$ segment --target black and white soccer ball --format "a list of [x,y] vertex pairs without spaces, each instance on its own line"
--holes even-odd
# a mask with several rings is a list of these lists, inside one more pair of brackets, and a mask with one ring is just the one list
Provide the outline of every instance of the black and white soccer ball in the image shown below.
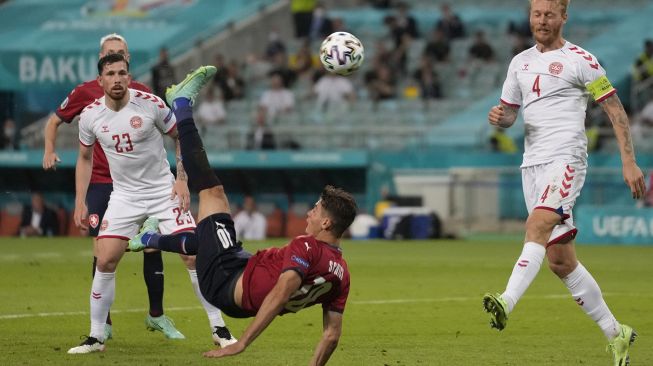
[[364,48],[362,42],[352,34],[345,32],[335,32],[325,38],[320,47],[320,60],[327,71],[337,74],[345,76],[350,74],[357,70],[362,64],[364,60]]

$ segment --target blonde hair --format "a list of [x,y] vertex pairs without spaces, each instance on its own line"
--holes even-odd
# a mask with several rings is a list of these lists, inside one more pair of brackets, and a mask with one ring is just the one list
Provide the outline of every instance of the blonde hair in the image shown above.
[[[558,4],[562,9],[562,14],[566,14],[567,10],[568,7],[571,0],[546,0],[549,1],[553,1],[558,3]],[[532,5],[533,0],[529,0],[530,5]]]
[[101,38],[100,43],[100,49],[102,49],[104,45],[107,41],[113,40],[117,40],[123,42],[126,46],[127,44],[127,43],[124,37],[116,33],[110,33],[112,34],[108,34]]

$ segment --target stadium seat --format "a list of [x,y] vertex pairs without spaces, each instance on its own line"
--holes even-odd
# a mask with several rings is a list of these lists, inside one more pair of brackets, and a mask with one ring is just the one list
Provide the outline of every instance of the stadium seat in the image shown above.
[[306,224],[306,213],[309,208],[307,204],[303,203],[293,203],[289,209],[286,219],[285,232],[286,230],[286,236],[290,237],[294,237],[305,234]]
[[19,230],[21,221],[21,217],[20,213],[16,214],[8,212],[6,209],[0,210],[0,236],[14,236],[18,235]]
[[275,208],[272,212],[266,215],[267,223],[266,236],[274,238],[283,237],[285,236],[284,229],[285,229],[284,216],[284,212],[279,208]]

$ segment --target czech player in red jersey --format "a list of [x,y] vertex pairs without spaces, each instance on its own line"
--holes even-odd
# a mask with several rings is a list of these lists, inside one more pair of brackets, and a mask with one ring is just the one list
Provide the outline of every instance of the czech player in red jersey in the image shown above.
[[314,352],[310,365],[325,365],[336,347],[342,331],[342,317],[349,292],[350,275],[340,247],[340,239],[353,220],[357,212],[356,202],[348,192],[327,185],[316,204],[307,214],[306,235],[297,237],[284,247],[261,250],[253,255],[243,250],[242,243],[237,240],[228,200],[221,183],[211,168],[192,116],[191,102],[204,84],[208,82],[215,72],[214,66],[200,67],[178,85],[169,89],[166,98],[177,118],[182,159],[191,185],[199,191],[199,204],[197,240],[172,243],[153,231],[144,231],[130,241],[129,249],[138,250],[148,247],[185,254],[197,254],[197,268],[201,290],[206,299],[231,317],[255,317],[237,342],[226,347],[206,352],[205,357],[223,357],[241,353],[265,330],[277,315],[296,311],[320,303],[323,309],[323,335]]

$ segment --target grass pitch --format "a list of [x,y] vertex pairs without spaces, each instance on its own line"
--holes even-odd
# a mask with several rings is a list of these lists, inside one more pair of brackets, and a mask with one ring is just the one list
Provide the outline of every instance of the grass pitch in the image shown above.
[[[595,323],[577,307],[564,286],[545,266],[511,315],[506,330],[500,333],[489,328],[487,315],[482,311],[481,298],[485,292],[503,290],[522,245],[515,239],[503,241],[395,241],[345,242],[343,248],[352,276],[351,290],[345,314],[342,339],[329,365],[611,365],[611,356],[605,352],[606,341]],[[80,342],[79,337],[89,332],[89,296],[92,252],[89,238],[17,239],[1,238],[0,243],[0,365],[302,365],[308,363],[321,334],[321,308],[317,306],[278,318],[243,354],[228,359],[210,360],[202,358],[201,353],[213,347],[207,319],[192,290],[186,270],[176,255],[164,253],[166,277],[164,304],[167,313],[187,339],[180,341],[167,341],[161,333],[146,331],[144,324],[147,306],[147,296],[142,274],[142,253],[126,253],[118,269],[116,299],[112,309],[114,339],[107,342],[107,352],[87,355],[67,355],[66,351]],[[633,326],[640,336],[631,350],[631,365],[653,365],[653,265],[653,247],[577,246],[579,258],[596,278],[610,307],[619,320]],[[237,337],[251,320],[225,318],[230,329]],[[275,241],[245,244],[248,250],[286,243]]]

